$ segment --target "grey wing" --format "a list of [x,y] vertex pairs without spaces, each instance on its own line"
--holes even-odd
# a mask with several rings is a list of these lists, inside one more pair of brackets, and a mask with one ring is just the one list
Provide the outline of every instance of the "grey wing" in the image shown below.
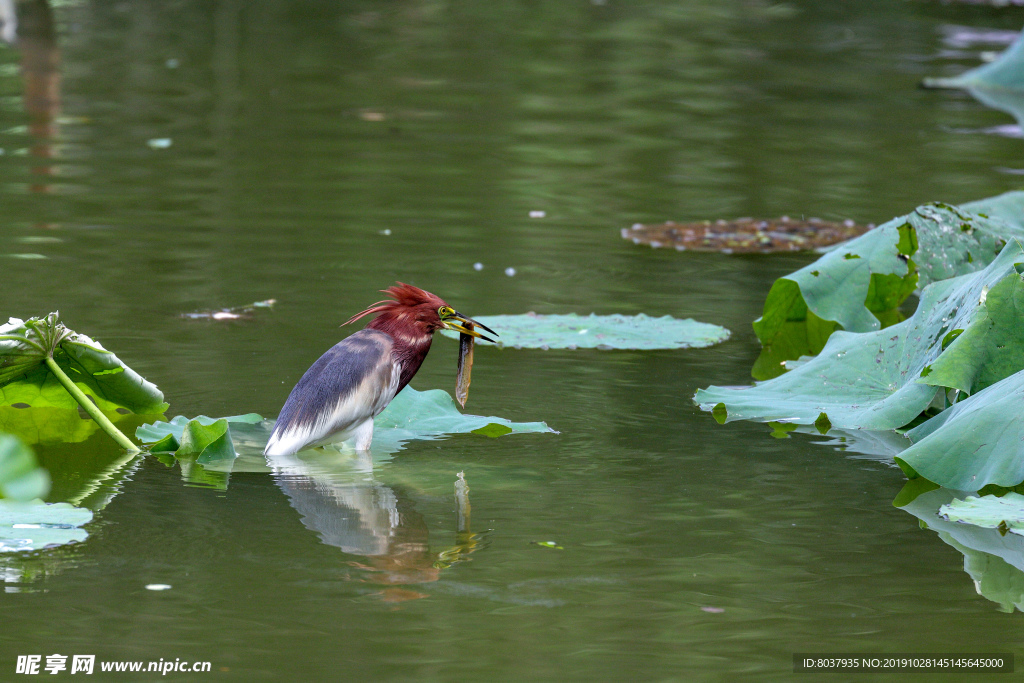
[[341,341],[329,350],[309,368],[289,395],[265,450],[266,455],[287,455],[309,447],[343,439],[346,433],[378,415],[395,396],[401,378],[401,366],[392,360],[392,339],[387,334],[374,330],[362,330]]

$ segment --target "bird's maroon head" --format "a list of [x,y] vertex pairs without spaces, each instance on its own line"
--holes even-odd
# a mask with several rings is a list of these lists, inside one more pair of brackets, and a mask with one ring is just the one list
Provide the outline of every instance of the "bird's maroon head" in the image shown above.
[[349,324],[369,315],[377,315],[368,327],[387,331],[392,328],[400,328],[408,334],[414,334],[418,336],[430,336],[436,331],[445,327],[441,317],[441,312],[449,308],[445,301],[433,294],[417,287],[400,282],[393,286],[381,291],[389,295],[392,299],[376,302],[344,323]]
[[381,291],[389,295],[391,299],[376,302],[344,323],[349,324],[369,315],[376,315],[367,328],[378,329],[396,337],[396,332],[409,339],[418,337],[428,339],[439,329],[449,329],[494,342],[473,328],[478,327],[492,334],[496,334],[489,328],[457,312],[442,299],[431,293],[409,284],[399,282],[393,286]]

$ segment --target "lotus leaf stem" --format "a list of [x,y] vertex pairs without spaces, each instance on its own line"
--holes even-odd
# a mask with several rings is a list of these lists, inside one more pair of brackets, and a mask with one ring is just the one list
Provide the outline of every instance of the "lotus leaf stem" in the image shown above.
[[121,432],[63,371],[51,356],[47,355],[45,361],[47,366],[65,388],[76,400],[93,420],[113,439],[130,453],[140,453],[140,449],[126,436]]

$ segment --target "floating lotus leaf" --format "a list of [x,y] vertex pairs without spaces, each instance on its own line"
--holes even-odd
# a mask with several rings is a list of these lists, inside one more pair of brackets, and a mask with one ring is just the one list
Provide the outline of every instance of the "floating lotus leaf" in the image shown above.
[[257,424],[263,422],[263,418],[256,413],[222,418],[212,418],[205,416],[190,419],[180,415],[167,422],[162,421],[143,425],[136,430],[136,437],[143,443],[149,445],[152,452],[172,452],[178,457],[194,457],[199,464],[207,464],[215,460],[233,459],[236,455],[230,434],[229,425]]
[[940,507],[938,513],[950,521],[970,524],[984,528],[994,528],[1024,536],[1024,496],[1014,492],[1009,492],[1002,496],[988,495],[978,497],[969,495],[965,500],[956,499]]
[[[1024,261],[1024,248],[1014,239],[984,271],[934,283],[924,290],[918,309],[910,319],[886,329],[864,333],[836,332],[819,355],[781,376],[752,387],[738,388],[712,387],[697,392],[695,400],[703,410],[715,411],[727,421],[738,419],[814,425],[824,412],[832,427],[877,430],[894,429],[907,424],[929,406],[943,382],[968,381],[972,387],[1003,379],[998,374],[1018,370],[1010,364],[985,364],[973,366],[973,375],[960,375],[943,360],[944,352],[956,353],[956,332],[968,329],[988,315],[982,302],[990,289],[1006,291],[998,306],[1014,306],[1024,288],[1015,264]],[[1005,353],[1008,358],[1024,358],[1024,335],[985,335],[979,332],[965,342],[988,353]],[[1012,348],[997,348],[1007,342]],[[945,369],[932,372],[933,366]]]
[[167,408],[162,392],[127,366],[112,353],[87,336],[70,331],[58,322],[55,313],[45,318],[34,318],[27,321],[11,318],[7,324],[0,326],[0,406],[12,406],[18,408],[64,408],[77,410],[79,405],[46,366],[46,344],[43,336],[51,333],[60,337],[53,354],[55,362],[87,396],[104,412],[124,414],[130,412],[149,415],[162,414]]
[[85,530],[78,527],[92,520],[93,514],[90,510],[73,506],[67,503],[18,502],[7,500],[0,500],[0,552],[17,552],[37,550],[63,545],[68,543],[84,541],[88,535]]
[[622,237],[637,244],[646,244],[656,248],[663,247],[684,250],[717,252],[726,254],[788,252],[813,250],[843,242],[859,236],[871,229],[875,225],[858,225],[850,220],[839,223],[814,218],[800,220],[784,216],[777,219],[742,218],[729,221],[723,220],[686,223],[667,222],[662,224],[636,224],[621,231]]
[[784,361],[818,354],[833,331],[867,332],[883,328],[903,320],[898,306],[916,289],[937,281],[979,270],[991,262],[1010,238],[1024,238],[1024,226],[997,218],[1010,212],[1022,202],[1017,192],[980,202],[989,213],[985,216],[942,204],[923,205],[907,216],[892,220],[856,239],[832,249],[815,262],[776,281],[769,292],[761,318],[754,322],[754,329],[763,347],[752,373],[755,379],[768,379],[784,372]]
[[25,501],[45,496],[50,488],[50,479],[47,471],[39,467],[31,450],[14,435],[0,433],[0,499],[10,499]]
[[[589,348],[650,350],[659,349],[699,348],[713,345],[729,338],[730,332],[722,327],[689,319],[677,319],[670,316],[652,317],[641,314],[635,316],[615,315],[540,315],[533,312],[519,315],[480,316],[474,319],[494,329],[500,336],[499,346],[520,348],[565,349]],[[447,337],[458,338],[458,332],[442,331]],[[486,342],[477,340],[477,344],[490,345]]]
[[[403,449],[406,442],[414,440],[433,440],[449,434],[471,433],[495,438],[509,433],[554,432],[544,422],[517,423],[500,417],[486,417],[460,413],[454,400],[448,393],[442,390],[417,391],[408,385],[375,420],[373,441],[370,450],[376,455],[393,453]],[[219,419],[226,422],[228,442],[240,455],[262,455],[262,451],[273,429],[273,422],[254,414]],[[214,426],[218,419],[201,416],[193,420],[180,416],[170,421],[144,425],[136,431],[136,437],[145,444],[151,444],[152,451],[163,450],[172,452],[178,451],[187,427],[192,424]],[[221,458],[205,453],[195,461],[207,468],[224,468],[213,461]],[[213,444],[218,437],[211,432],[208,436],[213,437]]]

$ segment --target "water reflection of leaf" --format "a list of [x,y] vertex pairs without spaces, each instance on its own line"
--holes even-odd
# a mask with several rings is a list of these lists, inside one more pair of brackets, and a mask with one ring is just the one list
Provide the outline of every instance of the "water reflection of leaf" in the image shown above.
[[37,464],[34,454],[22,441],[13,435],[0,433],[0,499],[10,499],[25,501],[44,497],[50,489],[50,479],[48,473]]
[[965,557],[964,568],[973,580],[977,593],[998,604],[1003,611],[1024,610],[1024,536],[1016,534],[1001,534],[997,528],[983,528],[944,519],[939,513],[940,509],[963,495],[946,489],[937,489],[921,493],[900,508],[920,519],[926,527],[936,532],[941,540],[960,551]]

